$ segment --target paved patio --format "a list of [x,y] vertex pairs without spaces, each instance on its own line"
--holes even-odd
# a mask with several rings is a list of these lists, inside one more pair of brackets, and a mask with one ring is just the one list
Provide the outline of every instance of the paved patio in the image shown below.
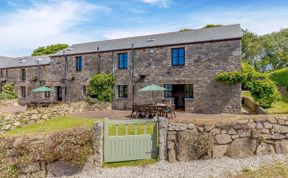
[[26,110],[26,107],[24,106],[1,106],[0,109],[0,113],[4,113],[11,114],[18,112],[22,112]]
[[[178,122],[182,121],[187,122],[192,121],[196,123],[201,123],[206,122],[204,123],[210,122],[225,121],[229,121],[241,119],[247,119],[245,115],[239,115],[219,114],[198,114],[183,112],[178,112],[180,111],[176,112],[176,118],[170,119],[172,121]],[[130,117],[131,111],[123,110],[110,110],[106,111],[99,111],[83,112],[71,113],[70,115],[71,117],[84,118],[91,118],[96,119],[107,118],[113,120],[125,120],[130,119]]]

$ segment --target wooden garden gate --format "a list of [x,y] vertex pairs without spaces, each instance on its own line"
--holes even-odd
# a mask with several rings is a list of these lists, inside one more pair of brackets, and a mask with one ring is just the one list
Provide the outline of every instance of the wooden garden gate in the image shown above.
[[126,120],[118,121],[105,119],[104,124],[104,162],[115,162],[146,159],[157,158],[157,134],[158,130],[157,119],[149,120]]

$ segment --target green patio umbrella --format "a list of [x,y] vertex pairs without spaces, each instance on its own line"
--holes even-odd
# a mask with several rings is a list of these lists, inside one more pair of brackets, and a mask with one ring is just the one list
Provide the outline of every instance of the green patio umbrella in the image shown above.
[[53,92],[54,90],[48,87],[44,86],[37,88],[31,91],[34,93],[43,92]]
[[153,91],[165,91],[169,89],[164,88],[154,84],[150,84],[152,85],[149,85],[139,90],[140,91],[151,91],[152,93],[152,100],[153,98]]

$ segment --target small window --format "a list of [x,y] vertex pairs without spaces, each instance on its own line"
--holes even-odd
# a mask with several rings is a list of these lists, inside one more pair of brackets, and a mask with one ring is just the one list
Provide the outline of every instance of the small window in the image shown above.
[[20,90],[21,88],[21,96],[22,98],[26,98],[26,87],[22,86],[21,86]]
[[4,77],[4,73],[1,69],[0,77],[3,78]]
[[194,88],[193,84],[189,84],[185,85],[185,98],[194,98]]
[[83,65],[83,63],[82,56],[77,56],[76,59],[76,71],[82,71]]
[[121,69],[127,69],[128,67],[128,54],[126,53],[119,53],[118,56],[118,68]]
[[118,98],[127,98],[128,96],[127,85],[118,85]]
[[172,85],[170,84],[165,84],[162,86],[168,90],[165,90],[164,92],[164,98],[172,98]]
[[87,86],[83,85],[82,92],[82,94],[85,98],[87,95]]
[[172,54],[172,66],[184,66],[185,64],[185,48],[173,48],[171,54],[172,52],[171,56]]
[[21,69],[21,80],[24,81],[26,80],[26,69]]
[[6,69],[6,76],[8,79],[8,69]]
[[[50,97],[50,92],[46,92],[48,91],[44,92],[44,97],[45,99],[49,99]],[[50,87],[48,86],[47,86],[48,88]]]

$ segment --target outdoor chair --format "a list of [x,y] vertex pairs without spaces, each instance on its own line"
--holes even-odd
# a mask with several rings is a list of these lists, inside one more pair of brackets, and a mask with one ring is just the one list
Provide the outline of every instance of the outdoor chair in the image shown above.
[[148,105],[147,114],[146,118],[148,118],[148,116],[153,115],[151,116],[156,115],[157,117],[158,119],[158,116],[159,112],[157,106],[155,105]]
[[169,113],[172,119],[174,115],[174,118],[176,118],[175,107],[175,105],[173,105],[171,106],[164,109],[163,108],[163,112],[162,110],[164,116],[167,117],[168,117],[168,115]]
[[146,105],[137,105],[136,116],[137,117],[139,118],[140,117],[144,115],[146,118],[147,116],[147,114]]

